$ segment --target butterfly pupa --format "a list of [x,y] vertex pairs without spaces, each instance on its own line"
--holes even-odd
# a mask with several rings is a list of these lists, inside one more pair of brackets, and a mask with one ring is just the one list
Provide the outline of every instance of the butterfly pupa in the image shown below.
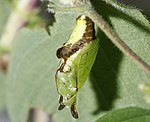
[[80,15],[76,20],[76,25],[69,39],[62,47],[57,50],[57,56],[60,60],[60,65],[56,72],[56,73],[55,77],[57,90],[60,95],[59,102],[60,105],[58,109],[60,110],[64,108],[65,106],[70,107],[71,113],[73,117],[77,119],[78,118],[78,114],[76,106],[76,99],[77,95],[87,78],[93,65],[94,61],[95,61],[99,46],[99,40],[95,35],[94,23],[93,22],[90,18],[84,15]]

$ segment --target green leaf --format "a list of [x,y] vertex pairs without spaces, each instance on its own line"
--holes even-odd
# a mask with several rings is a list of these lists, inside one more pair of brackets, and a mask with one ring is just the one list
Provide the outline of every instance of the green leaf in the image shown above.
[[[143,94],[138,88],[140,84],[143,84],[150,81],[150,75],[142,70],[141,68],[130,59],[116,49],[110,41],[106,36],[102,34],[100,35],[99,35],[101,39],[100,43],[101,47],[96,61],[92,71],[93,76],[95,80],[93,80],[93,85],[97,92],[96,93],[98,100],[99,105],[99,109],[96,111],[101,111],[101,109],[108,110],[112,108],[115,108],[129,106],[150,107],[147,103],[146,105],[144,100],[143,99]],[[98,12],[102,14],[102,15],[110,24],[123,41],[141,57],[149,64],[150,64],[150,58],[148,55],[150,51],[150,25],[149,23],[144,17],[137,9],[121,7],[120,11],[117,11],[116,9],[109,5],[107,5],[103,2],[97,2],[95,6],[97,7]],[[128,12],[129,16],[123,13]],[[132,18],[130,16],[136,16],[134,21],[134,17]],[[139,21],[136,21],[137,17]],[[102,6],[97,6],[97,5],[101,5]]]
[[0,71],[0,111],[4,109],[5,107],[5,82],[6,82],[4,74]]
[[140,108],[132,107],[130,108],[128,108],[120,109],[109,112],[97,120],[95,121],[98,122],[149,122],[150,120],[150,110]]
[[[32,30],[24,29],[19,33],[12,53],[7,82],[7,104],[10,115],[12,122],[24,122],[27,120],[30,108],[39,108],[43,109],[47,112],[52,115],[53,120],[57,122],[62,122],[64,121],[69,122],[74,120],[71,116],[69,108],[58,112],[57,108],[58,106],[58,92],[57,94],[54,78],[56,70],[59,64],[59,60],[57,59],[55,54],[57,49],[68,39],[72,31],[75,24],[75,18],[79,15],[71,13],[67,14],[55,14],[56,21],[52,27],[50,27],[50,36],[43,30],[38,29]],[[126,56],[121,53],[99,29],[98,34],[100,41],[100,49],[96,61],[94,65],[90,76],[85,84],[81,90],[78,97],[77,107],[79,110],[79,118],[76,122],[84,122],[93,121],[97,119],[103,112],[110,111],[113,109],[135,106],[143,108],[149,108],[150,104],[146,104],[143,98],[144,94],[137,88],[140,84],[148,82],[150,79],[150,75],[146,73],[142,70],[131,60]],[[148,29],[150,29],[150,26],[148,22],[138,10],[126,8],[125,11],[131,12],[132,17],[132,10],[135,16],[139,16],[138,25],[134,19],[120,11],[115,9],[111,6],[107,5],[103,2],[97,2],[97,8],[107,21],[111,24],[114,29],[124,41],[146,61],[150,63],[150,58],[148,55],[150,51],[150,35]]]

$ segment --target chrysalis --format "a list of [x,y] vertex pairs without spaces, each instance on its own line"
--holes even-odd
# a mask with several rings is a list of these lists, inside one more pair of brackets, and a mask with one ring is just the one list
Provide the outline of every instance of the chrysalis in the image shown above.
[[80,90],[86,80],[86,79],[89,74],[96,57],[96,55],[98,51],[99,46],[99,42],[98,38],[95,37],[95,33],[94,24],[90,18],[84,15],[80,15],[76,20],[76,25],[74,30],[69,39],[62,47],[57,50],[57,56],[60,60],[60,64],[59,69],[58,67],[55,77],[56,81],[56,85],[59,95],[60,93],[59,103],[60,105],[58,109],[60,110],[64,108],[66,106],[70,107],[72,116],[77,119],[78,117],[78,113],[76,107],[76,98],[77,94]]

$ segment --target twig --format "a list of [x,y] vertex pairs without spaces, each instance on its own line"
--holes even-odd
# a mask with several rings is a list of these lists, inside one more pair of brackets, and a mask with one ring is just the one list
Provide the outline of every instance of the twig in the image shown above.
[[19,0],[15,2],[17,3],[16,4],[11,13],[6,24],[6,26],[3,33],[2,34],[0,38],[0,53],[9,53],[11,50],[14,40],[15,37],[18,31],[19,30],[26,24],[29,18],[29,16],[33,9],[35,8],[38,1],[39,0]]

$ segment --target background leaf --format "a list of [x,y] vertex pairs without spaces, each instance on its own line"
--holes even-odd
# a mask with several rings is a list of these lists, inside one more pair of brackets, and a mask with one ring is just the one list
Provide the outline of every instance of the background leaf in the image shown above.
[[[149,105],[145,103],[143,99],[143,95],[139,89],[138,90],[139,85],[150,81],[150,75],[146,73],[142,70],[126,56],[119,52],[107,38],[103,34],[99,35],[102,40],[100,43],[101,46],[97,59],[93,68],[93,76],[95,79],[93,85],[97,90],[96,94],[98,99],[99,107],[100,111],[102,107],[105,110],[110,110],[108,109],[129,106],[134,106],[149,107]],[[107,5],[103,2],[94,3],[97,5],[101,5],[101,7],[97,6],[96,6],[98,11],[110,24],[118,34],[129,46],[132,49],[148,63],[150,63],[150,58],[148,55],[150,51],[150,40],[149,42],[150,37],[150,33],[149,31],[150,27],[149,23],[140,12],[135,9],[123,8],[125,12],[120,11],[116,11],[112,6]],[[134,21],[130,16],[134,16],[137,15],[141,21],[139,24],[136,19],[136,17]],[[128,11],[128,15],[131,11],[131,15],[129,16],[128,16],[123,13]],[[102,102],[99,101],[104,101]]]
[[5,82],[6,82],[4,74],[0,71],[0,111],[4,110],[5,106],[6,108],[5,103],[5,90],[6,86],[5,88]]
[[[33,30],[23,29],[18,35],[14,49],[12,53],[7,82],[8,89],[7,94],[7,102],[9,113],[13,122],[24,122],[27,120],[29,111],[32,108],[39,108],[43,109],[52,115],[53,120],[57,122],[61,122],[66,121],[66,122],[75,121],[71,116],[68,109],[63,110],[59,112],[57,111],[58,103],[58,94],[56,90],[54,78],[55,72],[58,66],[59,62],[55,55],[56,51],[69,37],[75,24],[75,18],[79,15],[70,13],[68,14],[55,14],[56,21],[52,27],[50,27],[50,36],[43,30],[37,29]],[[79,116],[78,122],[90,122],[96,120],[102,113],[115,109],[127,107],[136,106],[143,108],[149,108],[150,105],[145,103],[143,99],[143,93],[137,88],[140,84],[148,82],[150,79],[150,75],[146,73],[142,70],[127,57],[120,52],[100,30],[98,30],[98,35],[100,39],[100,49],[96,61],[94,65],[90,76],[79,94],[78,102]],[[148,22],[139,11],[134,9],[119,7],[124,9],[124,11],[120,10],[122,9],[117,10],[110,5],[107,5],[103,2],[97,2],[95,6],[98,11],[111,25],[114,29],[124,41],[146,61],[150,63],[150,58],[148,55],[150,51],[150,34],[149,32],[150,26]],[[132,18],[134,12],[134,16],[138,16],[140,18]],[[128,12],[128,14],[124,13]]]
[[125,109],[120,109],[109,112],[105,115],[96,121],[97,122],[149,122],[150,118],[150,110],[138,108],[123,108]]

